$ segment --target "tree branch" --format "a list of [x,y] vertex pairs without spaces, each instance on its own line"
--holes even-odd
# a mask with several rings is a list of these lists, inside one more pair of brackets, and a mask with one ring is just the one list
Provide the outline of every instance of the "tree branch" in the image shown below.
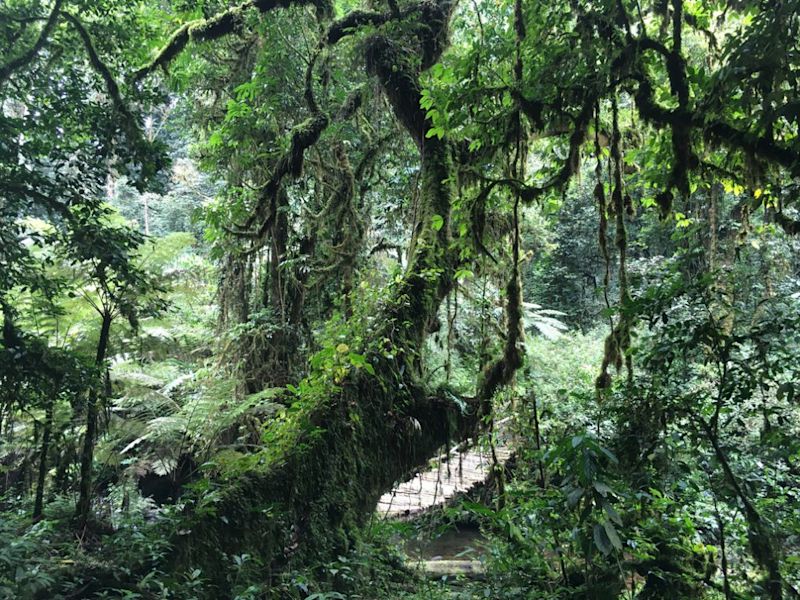
[[0,68],[0,85],[8,79],[14,71],[29,64],[37,55],[45,45],[57,21],[64,0],[56,0],[50,14],[37,39],[33,46],[27,51],[20,56],[8,62]]
[[[648,77],[639,69],[629,75],[639,83],[634,98],[639,113],[644,119],[657,126],[689,126],[702,130],[707,139],[713,142],[730,148],[744,151],[786,168],[793,175],[800,175],[800,153],[795,149],[784,146],[773,140],[748,131],[743,131],[721,120],[709,119],[700,111],[691,111],[686,108],[680,108],[673,110],[666,109],[658,105],[653,98],[653,87]],[[666,49],[656,42],[641,46],[661,52]]]
[[793,219],[782,212],[777,212],[775,215],[775,220],[788,235],[800,235],[800,220]]
[[110,70],[100,58],[97,52],[90,35],[80,20],[75,16],[68,12],[63,12],[62,15],[75,29],[84,44],[91,65],[96,72],[100,75],[104,82],[106,88],[114,106],[121,115],[126,118],[134,122],[134,118],[124,101],[121,95],[119,86]]
[[308,5],[314,6],[320,15],[331,15],[332,7],[328,0],[248,0],[222,12],[212,18],[193,21],[185,24],[176,30],[165,45],[151,62],[134,72],[132,79],[135,83],[141,80],[159,68],[166,68],[185,48],[190,41],[196,41],[201,42],[214,40],[239,31],[242,24],[242,17],[246,11],[253,8],[262,13],[266,13],[274,9]]
[[84,44],[89,61],[93,69],[99,74],[103,81],[108,94],[115,109],[119,113],[121,127],[128,137],[128,141],[139,147],[146,148],[147,144],[137,118],[131,111],[122,96],[119,85],[108,67],[99,56],[89,33],[78,17],[66,11],[61,14],[74,28]]

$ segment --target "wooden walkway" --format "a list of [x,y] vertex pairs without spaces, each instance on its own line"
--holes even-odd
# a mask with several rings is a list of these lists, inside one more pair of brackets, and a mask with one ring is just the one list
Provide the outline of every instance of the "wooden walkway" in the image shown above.
[[[475,485],[486,480],[492,469],[493,462],[491,452],[487,445],[483,445],[462,452],[455,448],[448,454],[440,456],[429,470],[419,473],[409,481],[400,484],[380,498],[377,508],[379,514],[386,517],[409,517],[429,508],[443,503],[458,493],[467,491]],[[511,454],[509,440],[507,436],[507,420],[496,423],[496,453],[499,464],[504,465]]]

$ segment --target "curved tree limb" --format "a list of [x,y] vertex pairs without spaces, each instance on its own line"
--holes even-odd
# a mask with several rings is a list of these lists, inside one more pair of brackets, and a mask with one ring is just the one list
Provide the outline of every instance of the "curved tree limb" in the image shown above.
[[[685,62],[672,51],[659,42],[644,36],[631,42],[614,62],[611,68],[638,82],[634,97],[638,113],[648,122],[657,126],[679,129],[679,142],[689,128],[700,129],[709,141],[737,150],[743,151],[786,168],[793,175],[800,174],[800,150],[779,143],[768,137],[739,129],[720,119],[710,118],[699,110],[690,110],[688,106],[688,86],[685,73]],[[636,59],[641,53],[648,50],[653,51],[665,57],[672,90],[679,97],[679,107],[675,109],[665,109],[655,101],[652,82],[643,69],[636,65]],[[694,168],[696,161],[689,159],[688,168]]]
[[345,37],[350,35],[359,28],[367,25],[378,26],[387,22],[396,16],[390,13],[383,13],[372,11],[354,10],[343,17],[332,23],[329,27],[325,37],[325,42],[329,45],[333,45]]
[[[367,11],[353,11],[330,25],[313,54],[306,70],[304,84],[304,97],[311,113],[309,119],[293,128],[289,149],[277,162],[267,183],[261,188],[262,192],[257,205],[243,224],[236,224],[232,227],[223,226],[226,232],[235,236],[256,240],[256,244],[245,252],[249,253],[257,250],[272,226],[277,213],[276,206],[277,193],[284,177],[290,175],[297,177],[301,175],[305,151],[316,143],[332,120],[330,116],[323,113],[315,99],[313,87],[313,71],[318,58],[324,48],[337,43],[363,26],[383,24],[397,15]],[[163,59],[167,63],[180,52],[192,36],[198,24],[189,23],[177,31],[171,40],[154,61],[154,65]],[[359,88],[350,93],[333,118],[338,121],[349,119],[361,105],[363,98],[363,90]],[[219,15],[214,19],[229,21],[228,13],[235,12],[254,6],[263,11],[278,5],[271,2],[251,0]],[[205,24],[205,29],[196,29],[204,32],[205,39],[213,39],[229,32],[222,26]],[[134,76],[135,81],[148,74],[141,69]],[[402,14],[410,14],[416,10],[411,8]],[[279,0],[291,4],[294,0]],[[253,227],[260,220],[258,227]]]
[[741,130],[719,119],[709,119],[700,112],[664,109],[653,100],[653,86],[647,77],[638,72],[632,76],[640,82],[634,97],[639,114],[647,121],[657,126],[671,126],[685,121],[702,131],[707,139],[715,143],[726,146],[732,149],[744,151],[786,168],[793,175],[800,174],[800,151],[784,145],[765,136],[760,136],[751,132]]
[[123,99],[120,90],[119,86],[110,70],[105,63],[101,60],[92,40],[91,37],[83,24],[76,16],[65,11],[61,13],[67,21],[71,24],[78,34],[84,44],[90,64],[93,68],[102,78],[109,95],[116,110],[126,119],[131,122],[135,123],[135,119]]
[[[316,143],[333,119],[319,110],[315,115],[293,129],[289,150],[278,159],[267,183],[263,186],[259,202],[244,224],[223,228],[230,234],[241,237],[262,240],[271,226],[276,214],[276,200],[278,191],[285,176],[299,177],[302,173],[305,151]],[[356,88],[346,99],[333,118],[339,121],[349,119],[361,105],[363,94],[362,88]],[[257,229],[252,229],[260,218],[261,222]]]
[[[322,133],[330,121],[329,117],[319,112],[317,115],[296,126],[292,132],[289,149],[278,160],[269,179],[262,189],[262,193],[259,202],[245,223],[241,226],[230,228],[225,227],[226,231],[234,235],[259,239],[265,235],[274,217],[275,200],[282,181],[285,176],[299,177],[302,173],[305,151],[319,140]],[[264,219],[257,230],[252,230],[253,225],[260,217]]]
[[[367,25],[379,25],[391,19],[396,15],[367,11],[354,11],[331,24],[313,54],[306,70],[304,86],[304,98],[312,114],[308,120],[297,126],[293,132],[289,150],[277,162],[268,182],[263,186],[260,200],[244,224],[223,228],[231,235],[262,241],[272,225],[276,214],[275,200],[277,192],[284,177],[291,174],[296,178],[300,176],[305,151],[316,143],[331,121],[331,117],[322,112],[314,96],[313,87],[313,70],[319,55],[326,46],[334,45],[360,28]],[[349,119],[361,105],[363,98],[363,90],[359,88],[350,93],[334,117],[337,121]],[[184,38],[188,33],[179,31],[175,35]],[[256,230],[252,228],[260,218],[261,223]],[[257,251],[257,245],[246,252]],[[414,11],[410,10],[403,14],[409,14]],[[182,44],[175,52],[182,49]],[[183,44],[190,38],[186,37]]]
[[133,73],[132,79],[135,83],[146,77],[159,68],[166,69],[171,62],[183,51],[190,41],[202,42],[214,40],[239,31],[242,25],[243,14],[250,9],[255,9],[262,13],[268,12],[275,9],[293,6],[313,6],[322,17],[332,14],[332,7],[328,0],[247,0],[220,13],[211,18],[194,21],[184,24],[174,32],[167,43],[149,63],[143,66]]
[[570,133],[569,148],[568,156],[559,170],[551,177],[541,185],[530,185],[516,178],[510,177],[491,179],[478,176],[489,184],[481,193],[488,193],[495,187],[499,185],[510,189],[517,195],[523,203],[532,203],[548,192],[561,188],[568,183],[572,176],[577,173],[580,165],[580,149],[586,138],[588,127],[591,121],[594,99],[588,99],[584,104],[575,120],[574,126]]
[[696,115],[695,119],[699,123],[705,122],[704,131],[707,138],[713,142],[747,152],[784,167],[794,176],[800,176],[800,150],[782,145],[766,137],[740,130],[724,122],[717,120],[705,121],[701,115]]
[[34,45],[21,55],[0,67],[0,85],[8,79],[14,71],[27,65],[34,59],[46,44],[57,22],[64,0],[55,0],[54,5]]

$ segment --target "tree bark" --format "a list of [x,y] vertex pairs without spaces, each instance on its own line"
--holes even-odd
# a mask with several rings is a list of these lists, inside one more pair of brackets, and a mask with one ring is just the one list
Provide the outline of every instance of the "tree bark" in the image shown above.
[[[86,429],[80,463],[80,493],[76,511],[78,529],[83,530],[87,523],[90,509],[92,490],[92,468],[94,447],[97,430],[98,402],[100,395],[98,385],[94,384],[88,394],[86,410]],[[107,310],[102,313],[102,322],[96,355],[95,365],[100,369],[104,364],[109,340],[112,317],[111,312]]]
[[731,600],[731,591],[729,579],[725,529],[725,525],[717,504],[716,495],[713,497],[715,516],[718,525],[720,549],[721,553],[721,568],[723,576],[723,589],[725,597],[725,600]]
[[710,425],[700,418],[700,423],[710,442],[727,481],[733,491],[743,505],[743,511],[748,527],[748,539],[751,551],[758,564],[767,570],[766,588],[770,598],[774,600],[782,600],[783,581],[780,569],[780,562],[772,533],[758,511],[741,486],[731,467],[726,454],[720,445],[716,434]]

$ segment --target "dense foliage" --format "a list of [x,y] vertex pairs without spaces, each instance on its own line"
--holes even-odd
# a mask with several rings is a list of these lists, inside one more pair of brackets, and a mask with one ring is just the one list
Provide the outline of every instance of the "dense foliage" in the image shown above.
[[[11,598],[751,598],[800,597],[800,204],[800,2],[796,0],[495,0],[389,0],[383,3],[320,0],[164,1],[5,0],[0,11],[0,596]],[[494,461],[486,483],[408,523],[384,519],[374,511],[378,498],[446,452],[484,446]],[[425,577],[402,550],[407,541],[464,525],[480,529],[483,578]],[[512,454],[505,465],[497,458],[500,444]]]

